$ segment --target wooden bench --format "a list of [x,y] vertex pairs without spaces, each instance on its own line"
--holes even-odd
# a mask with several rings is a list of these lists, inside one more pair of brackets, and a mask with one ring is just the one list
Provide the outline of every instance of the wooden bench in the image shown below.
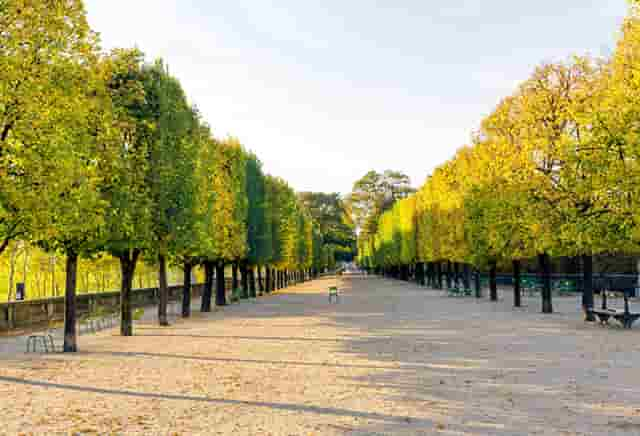
[[337,286],[333,286],[329,287],[329,302],[333,302],[332,301],[335,297],[335,303],[339,302],[339,295]]
[[635,321],[637,321],[640,317],[640,313],[631,313],[629,306],[629,298],[627,292],[623,291],[613,291],[616,292],[622,292],[624,297],[624,311],[613,309],[609,309],[607,306],[607,291],[602,290],[602,302],[601,309],[591,309],[591,313],[597,316],[602,325],[608,325],[609,320],[612,318],[619,322],[624,328],[630,329]]

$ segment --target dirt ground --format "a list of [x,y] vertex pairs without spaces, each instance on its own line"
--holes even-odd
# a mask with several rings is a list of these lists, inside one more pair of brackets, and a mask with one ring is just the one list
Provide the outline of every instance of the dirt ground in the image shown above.
[[[497,304],[484,299],[447,297],[441,292],[389,280],[348,276],[318,280],[251,301],[242,302],[205,315],[197,313],[188,321],[177,320],[170,328],[156,327],[150,318],[137,324],[135,337],[121,338],[114,329],[81,337],[79,354],[25,355],[20,343],[5,343],[0,350],[0,434],[120,434],[364,435],[373,434],[506,435],[591,435],[640,434],[640,331],[584,324],[576,297],[555,299],[556,314],[539,314],[539,297],[525,299],[526,308],[513,310],[508,291]],[[328,303],[326,289],[337,281],[343,293],[339,304]]]

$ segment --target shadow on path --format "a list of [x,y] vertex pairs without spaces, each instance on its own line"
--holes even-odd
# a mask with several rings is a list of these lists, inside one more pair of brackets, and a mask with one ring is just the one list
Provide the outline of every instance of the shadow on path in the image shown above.
[[136,334],[137,337],[183,337],[187,338],[218,339],[248,340],[272,341],[297,341],[320,342],[330,342],[335,343],[344,342],[345,339],[321,338],[288,337],[251,336],[232,336],[216,335],[178,334],[155,335],[153,334]]
[[216,404],[239,405],[253,407],[259,407],[280,410],[338,416],[353,417],[375,420],[406,423],[410,422],[430,425],[431,421],[405,416],[397,416],[372,412],[366,412],[344,409],[303,405],[298,404],[226,399],[222,398],[214,398],[199,396],[169,394],[149,393],[125,390],[108,389],[66,384],[24,379],[4,376],[0,376],[0,382],[11,383],[37,387],[67,390],[100,394],[168,400],[189,401],[212,403]]
[[214,358],[216,357],[182,355],[142,352],[125,352],[107,351],[103,352],[94,351],[86,353],[81,351],[78,355],[97,355],[134,358],[137,357],[168,358],[188,360],[195,360],[228,363],[268,364],[281,365],[340,368],[351,369],[349,368],[366,369],[395,370],[430,370],[431,368],[421,365],[409,365],[401,364],[401,366],[384,366],[353,364],[344,364],[319,362],[264,360],[258,359]]

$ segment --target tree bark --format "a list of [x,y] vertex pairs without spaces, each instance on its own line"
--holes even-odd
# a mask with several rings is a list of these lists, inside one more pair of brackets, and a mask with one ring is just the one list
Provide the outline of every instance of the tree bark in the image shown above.
[[118,256],[120,262],[121,272],[121,291],[120,300],[121,322],[120,331],[122,336],[133,336],[133,313],[131,301],[131,294],[135,269],[140,252],[138,249],[134,249],[124,254]]
[[75,252],[71,251],[67,253],[66,268],[65,305],[64,336],[63,352],[77,352],[76,317],[76,296],[77,278],[78,256]]
[[234,292],[239,288],[238,279],[238,267],[237,262],[233,262],[232,265],[232,292]]
[[214,265],[211,261],[207,261],[204,263],[205,271],[205,284],[203,293],[201,299],[201,312],[211,312],[211,305],[213,290],[213,281]]
[[190,261],[185,261],[183,265],[183,281],[182,316],[184,318],[188,318],[191,314],[191,284],[192,265]]
[[454,269],[454,281],[456,289],[458,286],[459,288],[460,280],[460,270],[458,261],[453,263]]
[[496,261],[491,261],[490,264],[490,297],[491,301],[498,301],[497,286],[497,277],[496,279],[497,271],[497,265]]
[[[249,271],[249,282],[250,286],[249,288],[250,294],[250,298],[256,298],[256,285],[255,268],[250,266]],[[259,272],[259,266],[257,266],[258,270]]]
[[424,263],[420,262],[416,264],[416,280],[417,284],[421,286],[425,286],[425,278]]
[[240,266],[241,284],[242,293],[241,296],[244,300],[245,299],[249,298],[249,288],[248,271],[248,267],[247,262],[243,261]]
[[471,283],[470,276],[471,272],[469,264],[465,263],[464,265],[463,263],[463,279],[464,289],[469,292],[470,292],[471,288]]
[[514,307],[521,307],[521,283],[520,264],[520,260],[512,260],[513,267],[514,289]]
[[[256,267],[257,271],[258,283],[258,290],[260,293],[260,294],[264,293],[264,286],[262,274],[262,266],[258,264]],[[255,298],[255,293],[254,296]]]
[[225,287],[225,278],[224,274],[225,266],[221,261],[216,264],[216,299],[215,301],[217,306],[227,306]]
[[583,292],[582,299],[583,309],[585,313],[585,321],[591,322],[596,321],[595,317],[592,311],[594,304],[593,277],[593,259],[592,255],[588,255],[582,255],[583,269]]
[[169,298],[168,291],[167,277],[166,266],[166,257],[163,253],[158,256],[159,266],[159,293],[158,316],[159,326],[167,326],[169,325],[167,313],[168,303]]
[[265,281],[264,292],[267,293],[271,291],[271,281],[272,283],[271,269],[268,265],[265,269]]
[[540,270],[542,277],[542,313],[553,313],[552,299],[551,284],[551,269],[550,260],[548,254],[544,253],[538,255]]

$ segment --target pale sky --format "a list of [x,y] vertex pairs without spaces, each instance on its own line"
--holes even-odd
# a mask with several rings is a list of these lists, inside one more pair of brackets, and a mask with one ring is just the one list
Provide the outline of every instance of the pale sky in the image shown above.
[[428,174],[466,143],[483,118],[543,61],[565,60],[573,54],[606,55],[612,53],[626,9],[626,0],[217,0],[85,0],[91,25],[101,36],[103,48],[139,46],[150,59],[162,56],[219,138],[232,134],[261,158],[268,172],[286,178],[295,189],[348,193],[354,181],[371,169],[406,171],[415,186],[421,185]]

